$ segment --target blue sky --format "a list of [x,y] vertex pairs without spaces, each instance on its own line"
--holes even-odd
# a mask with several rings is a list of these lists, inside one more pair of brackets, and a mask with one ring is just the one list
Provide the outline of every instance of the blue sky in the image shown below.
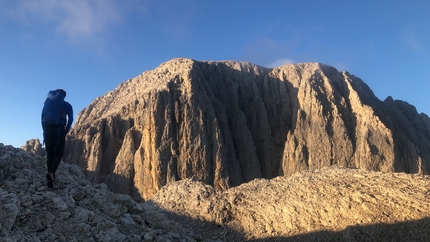
[[185,57],[200,60],[235,60],[251,62],[262,66],[273,67],[288,63],[311,62],[321,62],[349,72],[363,79],[382,101],[388,96],[405,101],[415,106],[419,112],[430,114],[429,98],[430,84],[430,1],[424,0],[357,1],[339,0],[311,1],[239,0],[235,1],[183,0],[127,0],[0,0],[0,143],[10,144],[18,148],[31,138],[42,138],[40,114],[47,91],[61,87],[67,91],[66,100],[73,105],[75,116],[94,99],[113,89],[123,82],[174,58]]

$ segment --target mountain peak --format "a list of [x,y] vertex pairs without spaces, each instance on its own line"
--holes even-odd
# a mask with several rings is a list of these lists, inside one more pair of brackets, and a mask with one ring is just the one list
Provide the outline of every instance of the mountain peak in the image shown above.
[[77,121],[68,137],[65,160],[85,168],[87,177],[95,183],[104,182],[114,191],[128,194],[138,201],[151,199],[162,187],[172,182],[188,178],[194,178],[222,191],[257,178],[269,179],[279,176],[289,176],[299,171],[313,170],[332,165],[387,172],[430,173],[430,120],[422,115],[418,115],[414,107],[404,102],[382,102],[362,80],[346,72],[340,72],[333,67],[319,63],[303,63],[286,65],[276,68],[266,68],[248,62],[230,61],[198,61],[179,57],[165,63],[119,85],[116,89],[97,99],[79,114]]

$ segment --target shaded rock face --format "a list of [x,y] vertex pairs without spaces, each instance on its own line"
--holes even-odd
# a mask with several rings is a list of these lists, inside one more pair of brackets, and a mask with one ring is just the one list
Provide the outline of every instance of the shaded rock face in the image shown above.
[[271,178],[281,175],[290,175],[298,171],[318,169],[325,166],[338,165],[386,172],[401,171],[428,174],[430,169],[430,120],[426,114],[418,114],[415,108],[407,103],[389,98],[381,102],[362,80],[346,72],[339,72],[335,68],[317,63],[291,64],[272,69],[261,67],[250,63],[230,61],[220,62],[205,62],[188,59],[174,59],[123,83],[114,90],[95,100],[78,115],[77,121],[67,138],[67,145],[64,160],[84,168],[89,179],[97,183],[104,182],[114,191],[131,195],[135,199],[149,200],[162,187],[171,182],[191,177],[212,186],[217,190],[224,190],[258,178]]

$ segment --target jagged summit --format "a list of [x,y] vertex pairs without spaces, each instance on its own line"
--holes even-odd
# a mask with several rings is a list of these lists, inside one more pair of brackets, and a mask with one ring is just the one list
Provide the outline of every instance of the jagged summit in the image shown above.
[[379,100],[362,80],[346,72],[341,72],[330,66],[319,63],[290,64],[276,68],[267,68],[245,62],[229,61],[201,61],[179,58],[164,63],[157,67],[123,83],[114,90],[95,100],[78,115],[77,122],[67,138],[68,145],[64,159],[85,169],[87,178],[97,183],[104,182],[114,191],[129,194],[136,200],[149,200],[160,189],[168,183],[188,178],[193,178],[211,185],[218,190],[224,190],[258,178],[272,178],[282,175],[288,176],[300,171],[318,169],[322,167],[335,165],[387,172],[430,173],[430,119],[425,115],[418,114],[413,106],[403,102]]
[[[177,85],[183,85],[189,88],[193,80],[189,78],[192,72],[201,68],[198,66],[203,65],[217,67],[247,73],[251,73],[257,75],[266,75],[274,69],[282,69],[288,66],[297,69],[298,72],[304,69],[316,70],[317,69],[323,69],[337,72],[336,68],[320,63],[312,62],[293,64],[289,64],[275,68],[267,68],[248,62],[230,60],[226,61],[198,61],[187,58],[176,58],[161,64],[153,70],[146,71],[134,78],[121,83],[118,87],[102,96],[97,98],[86,108],[79,113],[77,123],[91,122],[96,119],[111,115],[110,111],[118,110],[117,105],[123,105],[126,103],[132,102],[137,99],[142,94],[154,91],[168,91],[172,81]],[[103,110],[93,110],[93,107],[97,105],[103,99],[103,106],[106,105]]]
[[[99,119],[110,115],[112,111],[116,111],[124,105],[139,99],[140,96],[146,93],[155,92],[169,91],[172,82],[178,85],[182,85],[186,88],[190,88],[192,79],[189,78],[196,65],[200,64],[213,65],[222,65],[226,67],[240,71],[244,70],[249,71],[253,70],[257,73],[270,69],[262,67],[247,62],[231,61],[213,62],[215,61],[197,61],[186,58],[176,58],[163,63],[155,69],[143,72],[143,73],[135,78],[127,80],[119,85],[118,87],[102,96],[97,98],[86,108],[78,114],[77,124],[86,123],[90,123],[96,119]],[[100,102],[102,102],[103,110],[98,109],[94,110],[92,109],[101,105]]]

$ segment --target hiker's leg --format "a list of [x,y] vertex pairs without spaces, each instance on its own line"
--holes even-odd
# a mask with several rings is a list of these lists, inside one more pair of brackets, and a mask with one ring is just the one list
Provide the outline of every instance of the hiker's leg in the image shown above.
[[44,135],[45,148],[47,155],[47,170],[49,174],[50,167],[52,166],[54,158],[55,150],[55,145],[57,133],[57,127],[55,126],[47,126],[49,125],[45,126]]
[[55,147],[54,157],[53,162],[49,170],[49,172],[53,173],[55,177],[55,173],[60,163],[63,156],[65,143],[65,132],[64,127],[60,127],[59,132],[57,145]]

